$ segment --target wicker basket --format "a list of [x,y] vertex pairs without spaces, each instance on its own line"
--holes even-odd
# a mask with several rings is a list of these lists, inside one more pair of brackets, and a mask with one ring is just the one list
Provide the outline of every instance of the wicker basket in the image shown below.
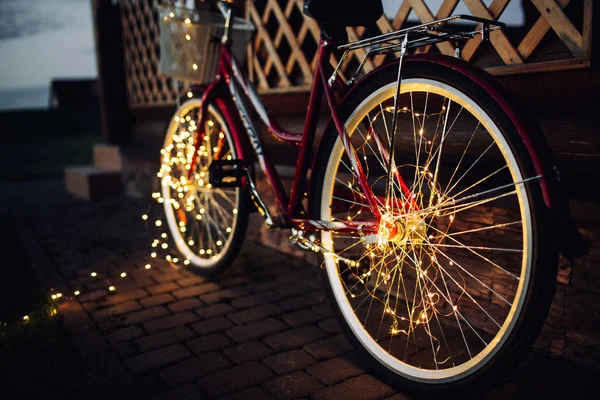
[[[225,21],[221,14],[212,13],[201,10],[194,10],[182,7],[166,6],[159,6],[160,56],[160,68],[161,72],[176,79],[201,83],[208,83],[213,81],[217,73],[221,38],[224,32]],[[250,21],[240,18],[235,18],[232,34],[232,52],[238,60],[243,60],[246,50],[255,28]]]

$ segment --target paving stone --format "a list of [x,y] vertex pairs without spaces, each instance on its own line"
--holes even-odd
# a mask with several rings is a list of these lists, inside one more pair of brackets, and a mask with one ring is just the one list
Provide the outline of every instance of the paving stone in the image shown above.
[[231,363],[226,357],[219,353],[215,352],[211,352],[189,359],[177,363],[160,371],[160,375],[165,382],[171,386],[175,386],[187,382],[193,381],[209,373],[223,369],[231,365]]
[[142,288],[154,285],[156,282],[150,276],[137,279],[130,279],[125,281],[121,281],[115,284],[117,291],[124,291],[138,288]]
[[206,282],[207,278],[202,277],[195,275],[194,276],[190,276],[182,279],[177,280],[177,283],[182,287],[192,286],[193,285]]
[[182,289],[176,290],[172,292],[174,296],[180,299],[195,296],[199,296],[213,292],[218,290],[222,288],[217,284],[213,282],[206,283],[187,287]]
[[274,397],[261,387],[256,387],[248,389],[220,398],[219,400],[276,400]]
[[[98,290],[107,290],[108,286],[111,286],[104,280],[94,280],[90,282],[88,282],[84,285],[84,289],[87,291]],[[111,294],[110,292],[109,295]]]
[[223,335],[218,333],[215,333],[188,341],[186,344],[191,349],[193,353],[197,354],[201,354],[210,351],[219,350],[227,347],[231,345],[232,343],[230,339]]
[[[401,394],[397,394],[390,397],[385,398],[384,400],[412,400],[407,397]],[[516,390],[512,392],[513,393],[517,392],[516,391]]]
[[91,318],[95,320],[103,319],[121,315],[138,310],[142,307],[137,301],[133,300],[117,304],[95,311],[91,313]]
[[333,334],[337,333],[341,333],[341,329],[338,323],[335,319],[331,318],[322,321],[318,323],[318,326],[325,331]]
[[267,390],[276,396],[279,400],[294,400],[304,396],[308,396],[313,393],[324,387],[323,384],[313,377],[301,371],[297,371],[287,375],[282,376],[266,383],[264,386]]
[[230,288],[214,292],[201,296],[200,298],[204,303],[210,304],[218,302],[229,299],[234,299],[247,294],[248,290],[242,287],[233,287],[235,288]]
[[327,334],[315,326],[303,326],[270,336],[263,339],[265,343],[275,350],[278,351],[296,348],[320,339],[327,335]]
[[225,317],[217,317],[195,323],[191,326],[195,331],[202,335],[222,331],[229,328],[233,326],[233,323]]
[[[166,282],[175,280],[179,280],[187,278],[188,277],[182,274],[182,273],[175,270],[170,267],[168,267],[169,269],[165,271],[162,272],[162,274],[157,274],[152,277],[159,282]],[[154,262],[150,262],[151,266]]]
[[257,362],[250,362],[235,367],[208,375],[198,381],[199,386],[205,390],[212,398],[219,397],[244,389],[263,384],[275,377],[274,373],[265,366]]
[[226,303],[217,303],[198,308],[194,311],[201,317],[206,319],[218,316],[224,314],[228,313],[233,310],[234,310],[232,306]]
[[125,364],[130,371],[135,374],[140,374],[144,372],[166,366],[172,363],[189,357],[191,354],[183,345],[179,344],[172,345],[141,354],[125,360]]
[[121,318],[118,322],[119,325],[131,325],[140,323],[167,315],[169,312],[162,306],[157,306],[155,307],[149,308],[128,314]]
[[168,305],[167,307],[171,312],[175,313],[183,311],[186,311],[200,307],[202,303],[198,298],[191,297],[181,300],[180,300]]
[[319,304],[323,303],[327,300],[327,296],[324,290],[322,289],[318,289],[308,294],[308,296],[314,304]]
[[103,298],[108,294],[106,290],[97,290],[90,292],[86,292],[82,294],[77,297],[80,302],[87,302],[92,301],[99,300]]
[[311,374],[327,385],[332,385],[342,381],[368,372],[367,368],[363,367],[364,363],[356,353],[350,353],[308,367],[307,372]]
[[194,312],[185,311],[180,313],[172,315],[146,322],[143,325],[145,330],[152,333],[171,328],[173,327],[187,325],[193,322],[198,320],[198,317]]
[[252,278],[246,275],[240,275],[234,276],[223,279],[222,278],[219,282],[220,285],[228,287],[242,285],[244,284],[252,281]]
[[[93,377],[102,379],[100,381],[107,390],[105,392],[101,386],[98,387],[100,393],[105,393],[105,395],[134,400],[140,399],[144,398],[133,377],[126,369],[121,361],[113,351],[108,351],[92,355],[86,358],[87,364],[86,373]],[[50,387],[47,387],[48,398],[55,398]],[[32,385],[39,384],[39,382],[30,381],[25,383]],[[21,394],[14,397],[17,399],[28,397]],[[61,388],[67,389],[66,383]],[[68,396],[67,394],[66,398],[73,397],[77,398],[77,396]],[[61,382],[56,382],[55,385],[61,385]],[[93,398],[99,396],[89,396]],[[3,392],[7,389],[3,388]],[[62,392],[66,394],[69,392]],[[98,392],[93,394],[99,394]]]
[[313,394],[311,398],[314,400],[335,400],[339,399],[354,400],[375,400],[384,398],[391,395],[395,392],[392,388],[373,377],[369,375],[363,375],[358,377],[345,381],[336,385],[325,388]]
[[175,299],[173,296],[168,293],[163,293],[149,297],[141,299],[140,298],[140,303],[145,307],[150,307],[154,306],[161,305],[174,301]]
[[303,309],[305,310],[300,310],[288,313],[282,316],[282,319],[289,325],[294,327],[303,325],[318,321],[323,318],[321,316],[309,310]]
[[179,289],[181,287],[174,282],[170,281],[167,282],[159,283],[159,284],[145,288],[152,294],[155,295],[161,293],[168,292]]
[[325,303],[314,306],[312,309],[315,312],[325,317],[331,317],[334,315],[332,310],[329,304]]
[[202,395],[196,385],[192,384],[186,384],[175,388],[171,390],[152,397],[152,400],[204,400],[208,398]]
[[263,360],[274,352],[267,346],[261,342],[254,341],[245,343],[225,349],[223,353],[238,365],[249,361]]
[[226,334],[234,340],[239,343],[253,340],[273,333],[282,331],[288,327],[286,324],[272,318],[259,321],[256,321],[246,325],[236,327],[227,331]]
[[153,395],[151,394],[162,392],[167,390],[168,386],[156,371],[151,371],[146,372],[141,375],[136,377],[138,384],[147,395]]
[[104,301],[100,302],[101,305],[112,305],[128,301],[137,299],[148,296],[148,292],[143,289],[139,288],[137,289],[129,290],[116,293],[112,295],[106,297]]
[[256,307],[228,314],[227,317],[236,323],[240,325],[265,318],[282,313],[283,311],[281,308],[274,304],[266,304],[261,306]]
[[305,308],[313,305],[313,302],[305,295],[298,296],[286,299],[279,302],[279,305],[286,310],[293,310]]
[[[316,269],[302,268],[304,269],[292,270],[287,270],[276,277],[277,281],[282,284],[290,283],[295,284],[300,284],[304,285],[310,280],[318,278],[318,270]],[[292,259],[286,259],[285,262],[287,266]]]
[[118,356],[122,359],[129,358],[139,353],[137,346],[134,345],[132,341],[126,341],[113,344],[113,348]]
[[293,282],[293,283],[282,285],[277,288],[277,292],[283,297],[290,297],[295,296],[309,292],[313,288],[306,282]]
[[106,339],[112,344],[120,342],[134,339],[142,336],[146,334],[144,330],[137,326],[129,326],[122,328],[118,329],[106,335]]
[[270,302],[279,300],[282,296],[276,291],[272,291],[268,292],[260,293],[242,297],[232,300],[231,304],[237,308],[246,308],[255,307]]
[[353,350],[353,348],[344,335],[337,335],[332,337],[308,344],[303,348],[310,354],[317,358],[322,359],[332,358],[342,354]]
[[279,283],[274,280],[268,280],[264,281],[254,282],[247,285],[246,286],[250,291],[255,292],[262,292],[274,289],[280,285]]
[[195,333],[190,329],[184,326],[177,326],[177,327],[147,336],[137,339],[135,342],[141,351],[145,352],[149,350],[184,341],[189,339],[195,336]]
[[94,311],[99,308],[99,306],[97,302],[95,302],[89,301],[91,302],[87,302],[81,303],[82,308],[87,312],[90,313],[93,311]]
[[281,353],[280,353],[263,360],[263,362],[278,374],[283,375],[294,371],[306,369],[310,365],[314,364],[318,361],[303,350],[291,350]]

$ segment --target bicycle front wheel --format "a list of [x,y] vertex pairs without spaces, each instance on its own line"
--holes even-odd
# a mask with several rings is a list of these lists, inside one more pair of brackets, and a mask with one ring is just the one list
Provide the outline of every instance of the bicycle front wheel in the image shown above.
[[[170,122],[161,154],[161,167],[159,175],[165,215],[172,240],[183,257],[184,263],[190,266],[192,271],[205,276],[212,275],[231,263],[238,253],[243,241],[248,221],[247,204],[240,188],[214,188],[209,182],[209,164],[215,160],[230,160],[238,158],[230,130],[217,107],[213,105],[208,106],[204,129],[204,135],[198,138],[201,100],[197,99],[189,99],[182,104]],[[195,162],[192,166],[196,140],[200,141]]]
[[[357,348],[390,383],[410,388],[442,393],[487,382],[516,361],[533,342],[544,320],[553,295],[557,260],[535,171],[513,122],[484,90],[465,76],[449,68],[427,62],[408,62],[404,65],[400,96],[394,109],[397,70],[385,69],[354,91],[342,109],[346,128],[381,215],[377,235],[353,235],[321,232],[321,243],[328,251],[323,256],[325,280],[333,307],[346,334]],[[357,170],[348,156],[335,128],[325,133],[312,180],[311,217],[326,221],[371,221],[375,219],[357,177]],[[394,159],[390,162],[394,112],[397,113]]]

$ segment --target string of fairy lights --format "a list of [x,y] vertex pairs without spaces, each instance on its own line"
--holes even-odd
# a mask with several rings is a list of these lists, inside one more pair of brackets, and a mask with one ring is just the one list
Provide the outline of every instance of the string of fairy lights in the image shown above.
[[[367,297],[381,305],[384,314],[390,319],[389,330],[390,335],[412,335],[421,327],[435,344],[435,358],[444,339],[432,333],[431,325],[443,317],[461,318],[458,305],[467,293],[465,280],[460,271],[454,283],[459,293],[452,299],[446,280],[449,275],[445,269],[455,267],[452,259],[446,260],[446,267],[437,257],[436,246],[444,240],[451,227],[458,209],[449,193],[454,187],[449,188],[444,194],[436,178],[436,169],[431,167],[439,148],[439,129],[449,117],[445,104],[438,113],[416,113],[409,107],[398,108],[398,112],[406,114],[417,124],[414,132],[417,162],[393,167],[404,171],[403,176],[414,176],[411,193],[421,194],[413,197],[418,203],[418,210],[401,210],[407,198],[398,185],[391,192],[392,199],[385,208],[383,200],[377,201],[383,213],[377,236],[377,243],[367,243],[361,239],[346,246],[348,240],[340,239],[337,245],[332,243],[332,250],[328,253],[339,267],[342,283],[348,296],[352,299]],[[386,157],[379,157],[374,149],[388,138],[373,138],[378,133],[374,126],[379,117],[385,121],[385,113],[393,113],[394,107],[383,107],[369,119],[369,128],[366,136],[358,127],[354,137],[362,137],[362,142],[354,146],[364,162],[364,169],[368,179],[370,172],[368,158],[372,159],[387,171]],[[339,178],[337,184],[343,186],[352,198],[346,215],[334,216],[332,220],[358,221],[369,217],[369,211],[364,206],[364,196],[353,170],[342,158],[338,169],[345,167],[350,173],[346,183]],[[424,126],[427,119],[438,119],[429,136],[425,131]],[[450,357],[435,361],[439,366],[449,361]],[[384,177],[376,177],[371,186],[375,186]],[[413,277],[415,282],[407,282],[408,277]],[[442,217],[447,217],[444,223],[439,222]],[[316,245],[313,250],[320,251]],[[419,162],[421,155],[424,160]],[[402,223],[396,224],[399,219]]]
[[[411,199],[395,184],[390,201],[378,199],[382,214],[376,243],[369,243],[362,238],[346,246],[344,239],[328,247],[316,241],[305,243],[312,250],[331,258],[338,267],[344,289],[350,300],[367,298],[381,305],[382,319],[387,318],[389,334],[411,336],[421,329],[431,339],[436,365],[452,362],[451,357],[437,359],[438,352],[446,338],[435,333],[431,325],[440,324],[440,318],[465,319],[459,309],[463,297],[469,297],[465,278],[452,258],[436,248],[445,241],[458,213],[463,209],[450,194],[458,182],[442,191],[438,177],[439,165],[435,165],[448,124],[450,103],[443,103],[439,112],[420,113],[407,106],[397,109],[398,113],[406,114],[413,122],[416,163],[391,166],[404,176],[412,176]],[[141,217],[153,236],[150,242],[150,258],[165,261],[176,266],[188,266],[193,262],[173,242],[180,241],[197,257],[206,261],[218,256],[231,238],[234,220],[238,210],[226,193],[210,184],[208,167],[214,159],[233,159],[223,127],[215,118],[206,118],[204,129],[199,129],[197,107],[174,117],[175,129],[161,151],[161,165],[157,173],[160,189],[152,193],[153,205]],[[394,107],[383,107],[369,119],[366,134],[356,129],[364,141],[354,148],[364,162],[364,172],[368,179],[371,172],[368,161],[373,158],[387,171],[386,157],[374,150],[389,138],[376,138],[375,121],[386,120],[386,113],[394,113]],[[364,196],[353,169],[340,159],[340,164],[350,171],[350,178],[340,182],[351,196],[351,205],[344,210],[345,215],[332,217],[332,221],[358,221],[369,218],[369,212],[364,206]],[[89,277],[105,283],[107,295],[117,291],[121,281],[128,277],[128,272],[122,271],[116,280],[92,271]],[[408,200],[417,202],[419,209],[406,211],[403,206]],[[57,302],[64,298],[63,293],[52,293],[51,298]],[[148,262],[140,270],[150,270],[153,266]],[[79,297],[84,291],[79,287],[73,294]],[[386,177],[381,175],[374,180],[373,186]],[[436,121],[426,131],[425,122]],[[214,200],[215,192],[222,197],[221,202]],[[22,322],[28,323],[32,317],[25,315]],[[184,25],[191,25],[191,19],[185,18]],[[190,33],[185,33],[186,41],[192,40]],[[186,96],[191,100],[194,94],[190,91]],[[452,293],[448,288],[451,283],[455,289]],[[198,65],[193,63],[192,68],[197,71]],[[176,18],[172,11],[168,17]],[[455,276],[448,273],[451,268]]]
[[[195,196],[198,188],[212,189],[208,179],[208,166],[211,161],[197,162],[201,166],[189,181],[186,177],[186,172],[190,167],[195,147],[196,120],[191,114],[174,117],[179,127],[171,143],[161,150],[161,166],[157,175],[162,185],[166,185],[175,194],[168,199],[173,209],[180,212],[179,230],[183,235],[188,228],[183,210],[188,213],[198,211],[194,218],[198,221],[209,220],[219,218],[224,219],[223,215],[210,215],[208,211],[209,204],[195,208],[199,199]],[[190,259],[181,256],[173,247],[167,232],[169,227],[165,220],[164,206],[165,198],[159,190],[151,194],[153,199],[160,207],[152,207],[141,217],[153,237],[150,244],[151,250],[150,255],[151,259],[162,259],[174,265],[190,265]],[[226,141],[224,133],[216,128],[216,122],[210,119],[206,121],[204,141],[199,148],[198,157],[213,158],[220,156],[231,161],[232,156],[230,151],[220,154]],[[186,42],[194,42],[191,10],[171,5],[172,10],[162,18],[166,21],[173,19],[183,21],[183,26],[178,25]],[[93,270],[88,276],[93,280],[86,283],[105,282],[106,295],[116,292],[120,284],[129,277],[127,271],[119,272],[117,279]],[[212,246],[199,247],[198,254],[205,257],[214,257],[224,245],[225,237],[213,241]],[[56,315],[59,302],[73,297],[52,290],[50,298],[56,306],[51,308],[49,315]],[[187,237],[187,245],[192,246],[202,237],[196,232],[190,232],[197,237]],[[78,297],[87,292],[80,284],[73,292],[73,296]],[[31,313],[22,317],[22,323],[29,323],[34,317]],[[137,271],[147,271],[152,269],[151,263],[146,263]],[[228,235],[232,233],[231,222],[222,230]],[[191,67],[196,72],[200,66],[193,61]],[[216,142],[213,147],[210,142],[212,136],[216,136]],[[193,99],[193,93],[189,90],[186,94],[189,99]],[[181,172],[177,178],[174,173],[176,169]],[[232,215],[238,212],[236,207],[231,210]]]

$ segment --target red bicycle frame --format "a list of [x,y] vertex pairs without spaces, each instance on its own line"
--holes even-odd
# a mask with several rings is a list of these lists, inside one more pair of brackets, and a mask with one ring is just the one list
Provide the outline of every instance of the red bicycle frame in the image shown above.
[[[252,161],[246,149],[248,141],[257,157],[260,167],[271,187],[281,216],[276,221],[271,217],[254,186],[252,179],[248,174],[249,182],[245,182],[246,188],[251,190],[252,196],[259,210],[266,218],[267,225],[309,231],[329,230],[339,232],[369,234],[377,232],[381,213],[377,203],[378,199],[373,193],[358,157],[336,109],[334,94],[345,95],[347,87],[337,79],[330,86],[328,79],[332,72],[332,68],[329,62],[334,45],[330,39],[321,38],[317,58],[317,66],[311,89],[304,128],[302,134],[288,132],[282,129],[278,123],[270,118],[254,87],[243,74],[236,59],[231,55],[231,44],[228,38],[230,31],[228,21],[232,18],[231,11],[226,12],[222,11],[227,18],[226,29],[221,46],[217,78],[205,90],[202,97],[198,126],[200,130],[196,140],[196,149],[192,161],[192,167],[196,161],[196,154],[204,136],[204,122],[207,106],[213,100],[218,102],[230,116],[239,115],[245,132],[241,132],[238,124],[233,124],[231,133],[239,158],[247,165]],[[314,220],[303,218],[301,201],[303,196],[302,183],[306,182],[311,148],[314,142],[318,116],[323,95],[325,95],[334,125],[339,133],[341,141],[352,166],[370,212],[375,218],[371,221],[350,221],[338,222]],[[247,99],[272,134],[281,141],[300,146],[294,179],[289,198],[274,166],[264,154],[262,143],[250,117],[246,104],[241,97]],[[394,175],[407,200],[411,198],[410,190],[397,171]],[[218,100],[223,85],[227,86],[235,107],[231,107],[231,102]],[[377,146],[385,153],[381,140],[376,140]],[[249,140],[243,139],[245,133]]]

